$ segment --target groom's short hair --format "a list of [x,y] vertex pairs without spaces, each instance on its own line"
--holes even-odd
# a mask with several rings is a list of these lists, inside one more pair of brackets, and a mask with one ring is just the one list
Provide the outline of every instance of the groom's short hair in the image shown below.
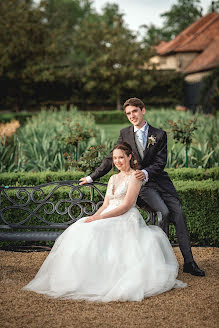
[[145,109],[145,106],[143,102],[139,99],[134,97],[135,98],[130,98],[127,100],[125,102],[123,106],[124,111],[126,107],[129,106],[134,106],[140,108],[142,110],[144,107]]

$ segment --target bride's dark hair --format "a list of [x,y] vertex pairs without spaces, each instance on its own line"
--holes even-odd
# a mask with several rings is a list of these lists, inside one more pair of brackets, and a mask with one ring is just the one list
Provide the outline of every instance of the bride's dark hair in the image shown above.
[[113,148],[113,152],[116,148],[117,149],[124,151],[127,156],[129,156],[131,154],[130,167],[135,170],[136,169],[138,168],[138,163],[133,152],[132,153],[132,149],[130,145],[126,142],[122,142],[118,144]]

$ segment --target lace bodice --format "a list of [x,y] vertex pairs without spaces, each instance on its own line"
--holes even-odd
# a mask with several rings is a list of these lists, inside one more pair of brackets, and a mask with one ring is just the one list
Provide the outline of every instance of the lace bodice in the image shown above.
[[[134,170],[131,174],[126,176],[122,178],[117,174],[113,175],[110,179],[108,185],[107,193],[106,194],[109,199],[110,205],[112,205],[112,204],[117,206],[121,204],[123,201],[127,192],[130,179],[134,173]],[[135,205],[136,204],[132,205],[135,206]]]

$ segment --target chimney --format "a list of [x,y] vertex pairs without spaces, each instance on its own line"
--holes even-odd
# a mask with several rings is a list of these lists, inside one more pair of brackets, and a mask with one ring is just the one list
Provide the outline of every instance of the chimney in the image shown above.
[[213,0],[211,4],[212,12],[215,12],[214,6],[215,2]]

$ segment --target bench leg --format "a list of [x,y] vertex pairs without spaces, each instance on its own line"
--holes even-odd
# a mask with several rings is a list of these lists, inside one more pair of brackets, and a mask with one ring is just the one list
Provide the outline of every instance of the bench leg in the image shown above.
[[142,209],[143,209],[149,213],[148,219],[150,219],[146,222],[150,222],[151,225],[155,225],[159,226],[166,234],[168,238],[169,236],[169,221],[167,220],[163,221],[162,217],[162,213],[160,212],[155,212],[146,208],[142,207]]
[[162,217],[162,213],[160,212],[156,212],[155,215],[157,218],[156,223],[166,234],[168,238],[169,236],[169,221],[167,220],[164,221]]

